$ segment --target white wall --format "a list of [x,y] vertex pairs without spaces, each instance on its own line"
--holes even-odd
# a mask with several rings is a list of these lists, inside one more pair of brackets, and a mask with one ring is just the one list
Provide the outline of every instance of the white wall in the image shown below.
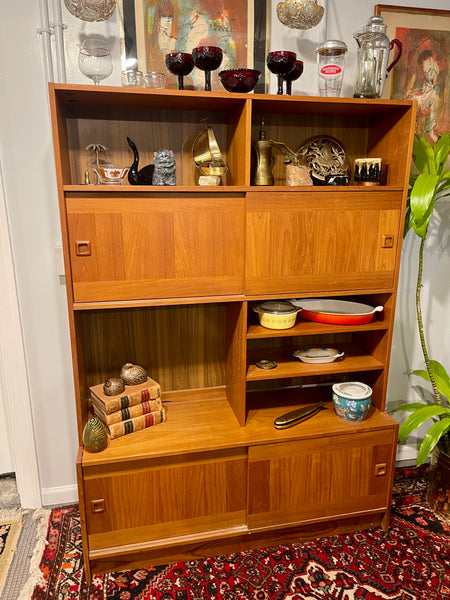
[[[54,247],[61,242],[51,134],[40,37],[35,32],[40,25],[38,2],[31,0],[16,2],[0,0],[2,12],[0,23],[0,152],[20,307],[42,493],[45,505],[76,500],[75,475],[76,438],[74,400],[65,291],[55,269]],[[388,398],[391,404],[411,397],[411,388],[405,372],[422,365],[415,329],[413,297],[411,292],[415,279],[415,255],[410,256],[412,240],[408,240],[404,251]],[[444,331],[449,332],[449,251],[448,234],[437,233],[431,241],[426,260],[424,295],[424,308],[432,356],[448,365],[450,361]],[[327,37],[343,39],[349,48],[342,96],[352,96],[356,49],[352,35],[373,13],[374,1],[344,0],[328,0]],[[77,44],[85,35],[102,34],[111,40],[115,62],[113,74],[105,83],[119,85],[119,21],[117,13],[106,23],[84,23],[71,16],[63,5],[63,19],[68,28],[65,32],[68,82],[87,82],[77,68]],[[323,24],[308,33],[299,33],[283,27],[274,16],[277,0],[272,1],[272,34],[271,49],[293,49],[305,59],[305,72],[293,89],[295,93],[316,94],[315,45],[325,33]],[[396,5],[430,5],[412,0],[395,0]],[[448,8],[448,0],[435,0],[433,8]],[[407,447],[401,458],[408,456],[416,449]],[[430,299],[431,277],[434,293]]]

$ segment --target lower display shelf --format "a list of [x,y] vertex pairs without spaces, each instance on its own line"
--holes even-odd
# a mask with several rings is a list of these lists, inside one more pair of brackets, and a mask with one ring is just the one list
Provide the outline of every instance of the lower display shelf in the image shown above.
[[[299,348],[298,346],[286,347],[274,349],[256,350],[249,352],[249,364],[246,377],[247,381],[274,379],[331,374],[337,374],[384,369],[384,364],[372,356],[367,354],[363,349],[353,344],[343,344],[339,343],[336,348],[344,352],[344,356],[333,362],[318,364],[307,364],[294,357],[293,352]],[[263,358],[275,361],[278,366],[268,370],[259,368],[256,363]]]
[[[249,392],[246,426],[240,426],[227,400],[225,387],[218,387],[162,393],[162,400],[167,412],[166,422],[110,441],[106,449],[98,453],[82,452],[82,467],[177,455],[288,441],[319,438],[391,428],[396,422],[392,417],[372,406],[367,419],[358,423],[345,422],[335,415],[328,388],[302,389],[301,394],[295,389],[277,392]],[[285,412],[315,403],[324,397],[328,400],[325,409],[307,421],[285,430],[274,429],[274,420]]]

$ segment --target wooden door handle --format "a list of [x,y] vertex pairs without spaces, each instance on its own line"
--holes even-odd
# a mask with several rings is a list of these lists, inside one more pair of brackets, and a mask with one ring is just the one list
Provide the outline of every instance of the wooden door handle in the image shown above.
[[382,240],[381,247],[384,248],[393,248],[394,244],[394,235],[392,234],[383,234],[382,236]]
[[375,477],[384,476],[387,474],[387,464],[385,463],[381,463],[376,465],[375,466]]
[[104,499],[96,499],[91,501],[91,512],[94,513],[101,513],[105,511],[105,503]]
[[77,241],[75,242],[76,254],[78,256],[91,256],[91,245],[90,241]]

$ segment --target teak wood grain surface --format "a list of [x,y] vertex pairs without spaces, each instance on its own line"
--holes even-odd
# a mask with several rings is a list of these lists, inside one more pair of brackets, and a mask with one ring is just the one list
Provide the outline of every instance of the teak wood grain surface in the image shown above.
[[[385,411],[406,196],[415,120],[413,102],[142,89],[50,83],[49,90],[65,267],[79,441],[77,476],[86,574],[142,567],[382,525],[388,528],[398,424]],[[90,414],[89,388],[119,374],[122,364],[131,361],[142,365],[161,386],[167,422],[112,440],[104,451],[91,455],[82,448],[82,431]],[[286,187],[284,154],[273,152],[274,186],[253,186],[254,152],[262,115],[269,139],[282,141],[295,150],[316,136],[336,137],[345,149],[350,186]],[[263,301],[313,297],[339,298],[384,307],[369,324],[348,326],[310,322],[299,316],[291,330],[271,330],[260,326],[253,308]],[[118,166],[130,166],[132,156],[126,137],[137,143],[141,167],[152,162],[155,150],[171,148],[176,158],[176,186],[107,186],[84,183],[93,170],[85,146],[95,142],[108,146],[108,159]],[[219,187],[200,187],[191,144],[206,121],[212,127],[228,169]],[[372,387],[372,406],[367,418],[357,424],[337,418],[330,399],[333,382],[359,380]],[[361,156],[382,158],[382,185],[370,188],[358,187],[352,179],[353,160]],[[341,348],[346,354],[333,364],[307,365],[292,357],[292,350],[318,346]],[[310,420],[285,430],[274,429],[273,420],[285,412],[324,401],[324,408]],[[264,358],[278,362],[273,371],[260,370],[255,363]]]

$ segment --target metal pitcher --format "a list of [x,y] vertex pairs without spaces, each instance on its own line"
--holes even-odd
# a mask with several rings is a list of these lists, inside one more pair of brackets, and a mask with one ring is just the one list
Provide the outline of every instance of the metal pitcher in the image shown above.
[[[402,54],[402,44],[397,38],[390,41],[386,34],[386,27],[381,16],[371,16],[362,31],[358,31],[354,33],[354,37],[358,45],[358,55],[356,79],[354,93],[354,97],[361,98],[380,98],[382,94],[385,81],[388,74],[392,68],[396,65]],[[395,57],[388,65],[390,51],[395,47],[396,49]]]

